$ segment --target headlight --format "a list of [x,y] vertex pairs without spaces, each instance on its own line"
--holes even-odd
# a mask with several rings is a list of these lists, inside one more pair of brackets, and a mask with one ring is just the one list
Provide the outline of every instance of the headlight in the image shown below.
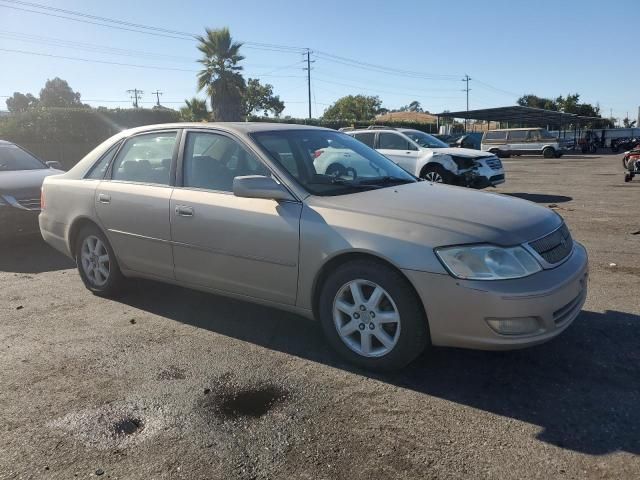
[[474,245],[472,246],[444,247],[435,250],[436,255],[452,275],[458,278],[474,280],[495,280],[510,279],[526,277],[542,270],[541,266],[530,253],[521,247],[514,247],[506,248],[489,245]]
[[454,162],[455,162],[459,169],[468,169],[473,168],[476,164],[472,158],[454,155],[450,155],[450,156]]

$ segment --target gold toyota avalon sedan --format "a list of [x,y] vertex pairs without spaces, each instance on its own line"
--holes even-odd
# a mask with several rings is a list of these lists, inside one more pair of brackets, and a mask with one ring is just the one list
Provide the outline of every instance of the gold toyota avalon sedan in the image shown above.
[[143,277],[243,299],[293,311],[320,321],[329,343],[348,360],[364,368],[386,370],[403,367],[432,345],[485,349],[510,349],[535,345],[555,337],[568,327],[579,313],[586,298],[588,263],[586,249],[574,240],[559,214],[524,200],[419,180],[379,153],[346,134],[323,128],[271,123],[177,123],[142,127],[122,132],[99,145],[67,173],[45,178],[39,222],[43,239],[75,260],[84,285],[96,295],[110,296],[126,284],[126,277]]

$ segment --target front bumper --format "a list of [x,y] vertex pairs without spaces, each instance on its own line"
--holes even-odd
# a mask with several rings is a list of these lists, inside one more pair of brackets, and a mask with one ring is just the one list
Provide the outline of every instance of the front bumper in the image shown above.
[[0,205],[0,239],[10,239],[25,235],[32,235],[39,232],[38,219],[38,215],[39,211],[35,210],[29,210],[17,208],[9,205]]
[[[457,279],[447,275],[405,270],[404,272],[415,287],[424,305],[427,315],[433,345],[490,350],[504,350],[528,347],[550,340],[566,329],[579,314],[587,296],[588,258],[585,248],[576,242],[571,256],[559,266],[522,279],[498,281],[471,281]],[[497,333],[487,324],[487,319],[509,319],[535,316],[540,327],[535,333],[522,335],[504,335]]]
[[483,162],[479,162],[480,166],[471,170],[464,171],[461,176],[463,185],[468,187],[480,189],[486,188],[490,186],[495,186],[505,182],[505,173],[503,168],[494,169],[490,167]]

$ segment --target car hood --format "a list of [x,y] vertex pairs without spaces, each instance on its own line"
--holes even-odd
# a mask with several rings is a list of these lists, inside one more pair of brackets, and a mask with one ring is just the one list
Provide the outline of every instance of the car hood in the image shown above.
[[426,151],[432,152],[436,155],[451,155],[472,158],[491,157],[495,156],[494,154],[477,150],[464,148],[450,147],[445,148],[422,149]]
[[0,194],[5,194],[20,198],[26,195],[31,195],[35,193],[39,196],[39,192],[43,182],[44,178],[54,175],[65,173],[56,169],[42,168],[44,169],[30,170],[6,171],[0,171]]
[[341,225],[348,224],[361,230],[367,230],[378,235],[419,237],[422,243],[433,247],[469,243],[489,243],[505,246],[517,245],[536,239],[549,233],[561,225],[563,219],[555,212],[531,202],[505,195],[483,192],[465,188],[426,182],[419,182],[410,184],[330,197],[310,197],[307,201],[310,207],[316,209],[330,225],[334,221]]

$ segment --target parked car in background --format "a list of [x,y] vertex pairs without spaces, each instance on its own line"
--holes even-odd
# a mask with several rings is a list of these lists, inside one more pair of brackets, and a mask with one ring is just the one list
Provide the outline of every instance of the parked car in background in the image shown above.
[[387,157],[413,175],[431,182],[443,183],[476,188],[484,188],[504,183],[505,175],[501,161],[495,155],[464,148],[453,148],[433,136],[418,130],[385,128],[378,127],[374,129],[354,130],[345,132],[375,149]]
[[38,221],[37,217],[40,210],[40,194],[42,183],[45,177],[62,173],[57,162],[43,162],[27,151],[12,143],[0,140],[0,239],[7,239],[22,235],[39,233]]
[[546,158],[560,158],[567,150],[566,144],[543,128],[515,128],[513,129],[501,129],[488,131],[483,134],[481,145],[481,149],[495,154],[500,157],[507,157],[513,155],[542,155]]
[[456,140],[455,146],[461,148],[465,148],[477,150],[481,150],[481,141],[483,136],[483,132],[472,132],[463,135]]
[[[39,218],[42,235],[47,242],[76,260],[81,278],[90,291],[107,297],[123,287],[123,277],[145,277],[274,306],[319,320],[330,344],[347,359],[367,369],[401,368],[431,345],[492,349],[519,348],[547,341],[564,331],[578,315],[586,298],[587,253],[572,237],[561,217],[551,210],[520,199],[420,181],[387,158],[346,134],[317,127],[268,123],[176,124],[140,127],[120,133],[101,144],[65,174],[46,178],[43,187],[43,209]],[[347,153],[352,172],[316,170],[316,160],[329,151]]]

